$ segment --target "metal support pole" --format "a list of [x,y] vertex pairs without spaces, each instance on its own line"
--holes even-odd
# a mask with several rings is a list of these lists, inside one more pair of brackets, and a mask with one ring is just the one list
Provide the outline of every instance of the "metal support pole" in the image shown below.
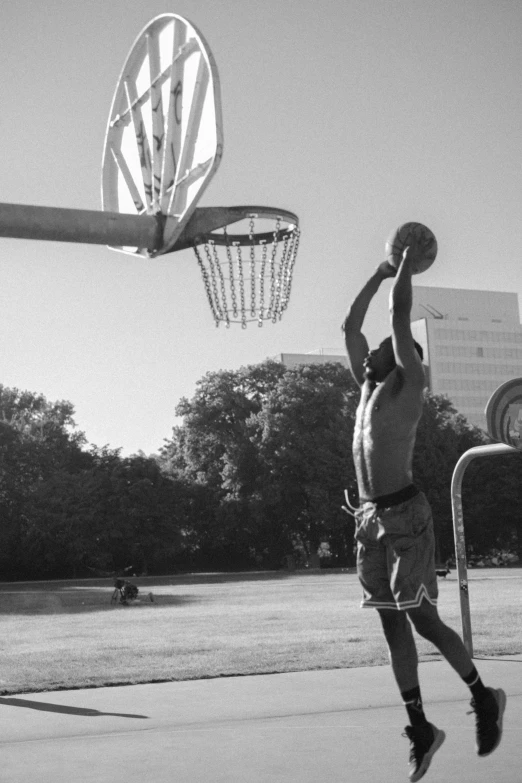
[[473,651],[467,570],[467,560],[465,540],[462,498],[462,483],[465,470],[471,461],[477,457],[512,454],[520,454],[519,450],[504,444],[493,444],[471,448],[461,456],[456,465],[453,473],[451,485],[451,496],[457,569],[459,585],[460,604],[463,642],[470,656],[473,657]]
[[163,216],[123,214],[108,212],[0,203],[0,237],[58,241],[144,248],[152,252],[159,249],[162,245],[164,220]]

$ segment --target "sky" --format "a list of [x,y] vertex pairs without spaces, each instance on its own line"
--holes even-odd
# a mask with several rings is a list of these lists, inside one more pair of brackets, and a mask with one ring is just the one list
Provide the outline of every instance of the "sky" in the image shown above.
[[[224,152],[221,164],[199,206],[259,203],[291,210],[299,216],[302,233],[289,306],[280,323],[215,328],[193,252],[176,253],[153,259],[137,258],[95,246],[0,238],[0,383],[73,403],[76,423],[91,444],[121,449],[122,455],[157,453],[180,420],[175,413],[179,400],[193,397],[197,383],[207,372],[234,370],[281,353],[344,353],[340,326],[350,302],[384,257],[384,242],[394,228],[411,220],[426,223],[437,236],[439,251],[435,264],[414,281],[422,285],[514,292],[522,296],[522,189],[521,142],[522,4],[517,0],[392,0],[278,0],[148,0],[88,0],[18,0],[1,8],[0,93],[0,202],[101,210],[101,160],[109,109],[122,66],[138,34],[157,14],[176,13],[193,23],[206,38],[218,66],[223,106]],[[388,334],[388,280],[371,303],[364,329],[371,346]]]

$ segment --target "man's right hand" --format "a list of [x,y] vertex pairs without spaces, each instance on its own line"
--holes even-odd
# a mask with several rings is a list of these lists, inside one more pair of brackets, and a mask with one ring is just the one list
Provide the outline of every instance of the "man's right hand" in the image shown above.
[[383,261],[377,268],[377,270],[380,274],[383,279],[396,276],[398,270],[387,261]]

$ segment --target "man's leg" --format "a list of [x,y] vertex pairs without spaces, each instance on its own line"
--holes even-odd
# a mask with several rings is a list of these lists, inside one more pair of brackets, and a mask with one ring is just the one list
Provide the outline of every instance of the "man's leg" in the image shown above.
[[409,691],[414,688],[419,686],[418,673],[418,655],[409,619],[406,612],[395,610],[378,610],[389,651],[390,661],[395,678],[401,693]]
[[418,656],[410,622],[405,611],[392,610],[379,610],[380,617],[388,647],[391,666],[412,726],[426,726],[428,722],[424,714],[418,676]]
[[471,705],[476,714],[477,753],[482,756],[488,755],[499,745],[502,734],[502,723],[507,697],[502,689],[495,690],[484,685],[459,635],[441,620],[436,607],[424,600],[420,607],[407,611],[418,633],[432,643],[442,654],[469,687],[472,695]]
[[446,735],[432,724],[427,721],[423,709],[418,677],[418,656],[410,622],[405,611],[394,610],[378,610],[388,646],[391,666],[410,720],[411,724],[405,728],[405,734],[411,742],[410,759],[410,781],[417,781],[426,773],[434,753],[441,747]]
[[462,678],[469,676],[474,667],[473,663],[459,635],[442,621],[438,613],[437,607],[423,599],[420,607],[408,610],[408,614],[417,632],[436,646],[450,664]]

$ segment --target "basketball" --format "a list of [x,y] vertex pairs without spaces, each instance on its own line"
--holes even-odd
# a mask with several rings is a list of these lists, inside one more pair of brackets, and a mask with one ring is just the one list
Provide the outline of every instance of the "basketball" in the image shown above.
[[409,222],[402,225],[392,233],[385,245],[386,261],[396,269],[400,264],[405,248],[410,246],[413,260],[412,271],[414,275],[426,271],[432,264],[436,258],[438,246],[435,236],[429,228],[421,223],[415,222]]

